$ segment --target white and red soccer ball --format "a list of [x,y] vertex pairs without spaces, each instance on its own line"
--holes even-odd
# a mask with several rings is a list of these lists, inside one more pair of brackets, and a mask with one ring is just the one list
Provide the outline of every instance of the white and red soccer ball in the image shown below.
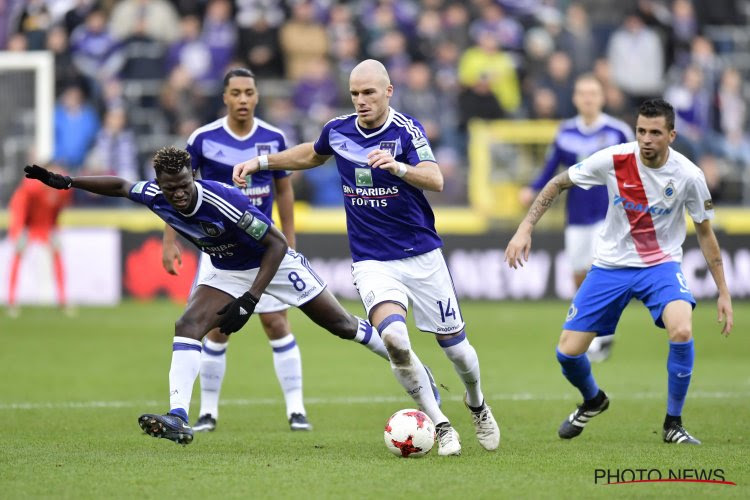
[[435,427],[431,419],[424,412],[414,409],[403,409],[393,414],[386,422],[384,436],[385,443],[389,451],[404,458],[415,458],[425,456],[432,448],[435,441]]

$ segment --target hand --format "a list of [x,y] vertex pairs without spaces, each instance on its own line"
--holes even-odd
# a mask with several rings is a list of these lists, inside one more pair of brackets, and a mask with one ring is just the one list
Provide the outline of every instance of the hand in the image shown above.
[[505,262],[507,262],[509,266],[515,269],[519,266],[523,268],[523,262],[528,260],[528,258],[531,246],[531,233],[520,226],[508,244],[505,251]]
[[257,157],[238,164],[233,167],[232,180],[235,185],[242,188],[247,187],[246,176],[251,175],[259,171],[260,168]]
[[390,152],[378,149],[377,149],[370,152],[367,156],[369,164],[372,168],[380,168],[386,170],[394,175],[398,172],[399,168],[398,164]]
[[259,300],[247,291],[246,293],[230,302],[216,313],[223,316],[219,322],[220,332],[229,335],[241,329],[246,323],[254,311]]
[[722,329],[721,334],[728,338],[733,326],[733,312],[731,298],[728,294],[724,295],[720,294],[717,303],[718,316],[717,321],[719,323],[725,322]]
[[534,200],[536,198],[537,192],[527,186],[520,189],[519,194],[519,200],[522,206],[528,208]]
[[[172,275],[179,275],[177,268],[182,266],[181,251],[179,247],[176,243],[172,242],[171,244],[167,243],[163,243],[162,250],[162,265],[167,272]],[[175,266],[175,259],[177,262],[177,266]]]
[[68,190],[72,185],[72,181],[71,177],[53,173],[44,168],[37,165],[27,166],[24,169],[26,178],[34,179],[38,180],[48,186],[60,190]]

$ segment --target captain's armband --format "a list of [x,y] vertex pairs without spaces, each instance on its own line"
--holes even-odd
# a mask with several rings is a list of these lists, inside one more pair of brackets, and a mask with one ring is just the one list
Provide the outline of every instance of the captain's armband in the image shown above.
[[256,217],[246,210],[236,224],[253,238],[258,241],[262,239],[268,230],[268,224],[260,219]]

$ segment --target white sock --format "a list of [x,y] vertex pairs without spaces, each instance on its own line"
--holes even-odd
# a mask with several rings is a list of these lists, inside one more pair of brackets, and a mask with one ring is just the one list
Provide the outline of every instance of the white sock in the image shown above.
[[306,414],[303,402],[302,377],[301,354],[293,334],[289,333],[288,335],[280,339],[268,341],[273,351],[273,359],[276,375],[284,395],[286,405],[287,419],[294,413],[299,413]]
[[438,342],[447,356],[453,364],[456,371],[463,383],[466,389],[468,406],[476,407],[481,406],[484,401],[484,397],[481,389],[480,380],[480,371],[478,357],[475,350],[466,337],[465,331],[460,336],[445,340],[439,340]]
[[398,353],[408,352],[408,359],[403,363],[396,363],[391,360],[391,367],[394,374],[397,379],[417,404],[433,421],[436,425],[443,422],[447,422],[448,418],[442,413],[433,394],[430,382],[423,365],[411,348],[404,316],[392,315],[385,319],[381,324],[382,329],[381,334],[385,344],[395,356],[390,356],[398,358]]
[[389,359],[387,351],[377,330],[367,321],[357,317],[359,325],[355,338],[353,340],[363,345],[376,354],[387,360]]
[[198,374],[200,368],[201,346],[201,342],[190,338],[175,336],[173,342],[173,353],[169,375],[170,399],[170,409],[182,409],[187,416],[189,411],[192,394],[193,386]]
[[219,397],[226,369],[226,350],[229,342],[221,343],[206,339],[200,361],[200,379],[201,395],[200,416],[210,414],[213,418],[218,419],[218,407]]

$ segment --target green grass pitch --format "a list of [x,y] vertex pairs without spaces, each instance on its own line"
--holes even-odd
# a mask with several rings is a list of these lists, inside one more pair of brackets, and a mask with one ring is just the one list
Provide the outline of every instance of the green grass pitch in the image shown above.
[[[608,362],[594,367],[595,376],[612,400],[610,410],[593,421],[579,438],[564,442],[556,436],[557,427],[578,401],[578,394],[563,378],[553,352],[567,305],[561,302],[465,303],[463,309],[469,335],[480,356],[484,391],[501,425],[502,439],[499,451],[488,453],[477,444],[468,412],[463,408],[461,383],[430,334],[411,333],[415,349],[443,386],[444,409],[463,439],[462,457],[439,457],[435,450],[422,459],[405,460],[392,456],[384,446],[382,429],[389,414],[413,404],[394,379],[387,364],[358,345],[337,339],[316,327],[295,309],[289,316],[302,353],[306,402],[312,433],[290,433],[267,342],[256,319],[231,339],[219,424],[215,433],[199,434],[187,448],[144,435],[136,423],[140,413],[167,411],[172,326],[182,307],[165,301],[149,303],[128,302],[117,308],[84,308],[73,319],[52,308],[25,308],[19,320],[0,317],[0,498],[433,498],[714,497],[750,498],[750,340],[747,329],[750,303],[735,303],[736,329],[728,339],[719,336],[714,302],[701,302],[695,312],[696,366],[683,418],[688,430],[705,443],[700,448],[662,444],[660,430],[665,409],[667,340],[664,332],[653,327],[645,307],[633,302],[624,314],[617,333],[614,354]],[[595,484],[595,469],[676,471],[722,469],[725,480],[738,486],[696,483]],[[196,383],[191,420],[197,417],[198,387]],[[360,304],[347,304],[354,313],[362,313]]]

